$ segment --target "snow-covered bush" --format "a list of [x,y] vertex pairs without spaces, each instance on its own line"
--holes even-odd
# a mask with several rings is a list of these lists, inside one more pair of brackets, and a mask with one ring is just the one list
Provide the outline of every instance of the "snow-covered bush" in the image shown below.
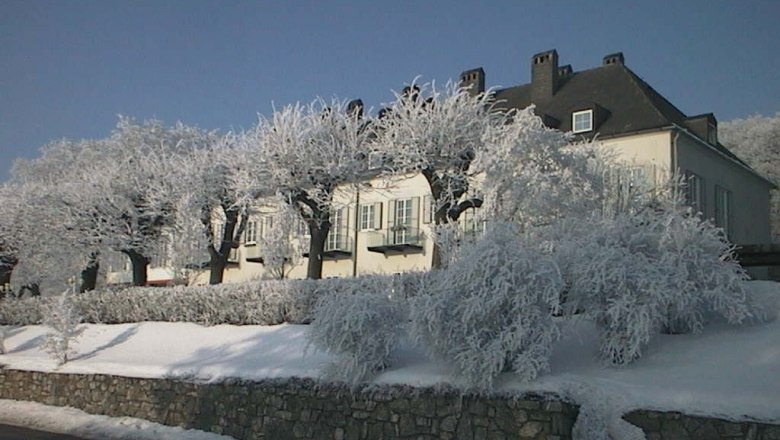
[[326,294],[317,301],[308,335],[310,343],[322,350],[337,356],[337,360],[325,370],[325,375],[330,378],[355,384],[368,378],[374,373],[386,367],[390,361],[391,354],[403,335],[408,318],[405,299],[392,296],[392,281],[386,277],[363,277],[361,283],[352,283],[356,290],[351,292],[341,292]]
[[[148,321],[177,322],[190,322],[206,325],[273,325],[285,322],[300,324],[309,322],[317,298],[329,293],[359,291],[362,284],[371,282],[369,277],[320,280],[266,280],[208,286],[134,287],[118,290],[101,290],[73,295],[71,299],[76,309],[86,322],[112,324]],[[55,301],[55,297],[34,297],[25,299],[7,298],[0,301],[0,325],[33,325],[42,323],[45,308]],[[427,274],[411,273],[402,275],[382,276],[392,282],[390,289],[395,291],[397,296],[405,297],[417,294],[420,282]]]
[[547,369],[552,344],[557,337],[559,331],[553,322],[551,312],[558,308],[557,302],[563,283],[558,267],[553,260],[538,253],[520,238],[513,226],[505,224],[492,225],[482,238],[430,281],[429,294],[413,298],[410,308],[412,338],[429,351],[430,355],[451,363],[469,387],[481,391],[488,390],[499,373],[510,370],[526,382],[532,380]]
[[733,259],[733,246],[729,244],[722,232],[673,200],[664,202],[634,213],[622,213],[609,218],[600,217],[582,218],[560,223],[546,232],[552,253],[561,266],[567,288],[562,301],[562,309],[567,314],[583,312],[599,326],[601,333],[601,356],[608,363],[620,365],[629,363],[641,356],[642,348],[662,329],[675,332],[700,330],[709,314],[720,315],[730,323],[739,323],[753,315],[744,290],[745,272]]
[[65,364],[76,352],[72,345],[81,333],[82,329],[80,325],[81,321],[81,317],[76,310],[71,300],[73,294],[67,290],[46,308],[43,324],[50,328],[42,347],[56,359],[60,365]]

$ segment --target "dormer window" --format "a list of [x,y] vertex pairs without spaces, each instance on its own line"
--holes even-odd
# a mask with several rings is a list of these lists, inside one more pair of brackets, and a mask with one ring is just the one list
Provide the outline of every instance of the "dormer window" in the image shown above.
[[708,137],[707,141],[712,145],[717,145],[718,141],[717,132],[717,128],[712,124],[708,124]]
[[572,117],[572,129],[573,133],[577,133],[588,132],[593,130],[593,109],[588,110],[573,112]]

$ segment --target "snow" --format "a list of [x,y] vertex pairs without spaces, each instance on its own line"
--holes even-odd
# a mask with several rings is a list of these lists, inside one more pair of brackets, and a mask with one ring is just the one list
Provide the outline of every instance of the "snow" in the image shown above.
[[[618,417],[633,409],[644,408],[734,419],[750,418],[771,423],[780,423],[780,336],[780,283],[753,281],[747,284],[752,297],[761,301],[773,320],[769,322],[735,326],[711,324],[699,334],[658,336],[646,349],[640,359],[625,367],[603,367],[598,360],[598,340],[595,326],[585,321],[563,321],[563,338],[554,345],[550,372],[529,384],[522,384],[511,374],[500,375],[495,385],[498,391],[533,391],[552,392],[570,396],[577,402],[606,418],[589,422],[606,424],[610,432],[630,432]],[[230,377],[254,379],[289,377],[319,377],[325,366],[335,358],[313,348],[307,348],[306,326],[284,324],[276,326],[224,326],[205,327],[194,324],[148,322],[122,325],[88,325],[74,346],[78,354],[61,367],[41,349],[46,329],[40,326],[6,328],[6,355],[0,355],[0,362],[9,368],[70,373],[97,373],[139,377],[183,377],[214,381]],[[457,384],[451,366],[427,359],[423,351],[406,343],[396,351],[393,365],[373,380],[377,383],[431,386],[444,382]]]
[[73,408],[63,407],[54,407],[32,402],[26,402],[10,400],[0,400],[0,423],[10,425],[24,427],[37,430],[69,435],[98,440],[230,440],[232,437],[195,430],[187,430],[177,427],[170,427],[139,419],[126,417],[116,418],[89,414]]

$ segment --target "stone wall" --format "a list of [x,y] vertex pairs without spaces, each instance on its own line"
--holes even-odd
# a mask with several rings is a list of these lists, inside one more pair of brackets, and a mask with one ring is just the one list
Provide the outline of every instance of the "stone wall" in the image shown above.
[[239,439],[326,439],[343,440],[366,439],[459,439],[499,440],[522,439],[570,439],[572,427],[578,412],[577,408],[569,404],[536,396],[522,398],[463,396],[451,389],[417,388],[398,386],[369,387],[353,392],[344,386],[321,383],[307,379],[270,380],[257,382],[231,381],[209,384],[177,379],[146,379],[99,375],[52,374],[13,370],[0,370],[0,398],[37,401],[45,404],[80,408],[88,413],[141,418],[168,425],[199,429],[229,435]]
[[710,418],[690,416],[675,412],[664,412],[641,410],[624,415],[625,420],[643,429],[646,435],[647,440],[735,440],[739,439],[758,440],[780,440],[780,426],[747,421],[739,422]]

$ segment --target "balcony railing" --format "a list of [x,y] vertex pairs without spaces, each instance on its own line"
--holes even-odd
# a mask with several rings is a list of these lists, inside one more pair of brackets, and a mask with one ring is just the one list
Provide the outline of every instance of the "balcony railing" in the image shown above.
[[386,230],[374,231],[368,232],[367,241],[367,247],[369,251],[387,254],[401,254],[418,252],[422,251],[425,238],[419,229],[409,226],[395,226]]

